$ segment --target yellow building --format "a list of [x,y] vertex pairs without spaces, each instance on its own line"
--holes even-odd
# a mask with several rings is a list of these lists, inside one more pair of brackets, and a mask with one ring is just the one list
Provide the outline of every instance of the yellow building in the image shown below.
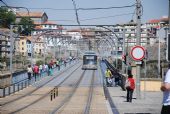
[[27,43],[26,45],[27,40],[27,36],[22,36],[20,37],[19,46],[19,52],[22,54],[20,55],[27,56]]

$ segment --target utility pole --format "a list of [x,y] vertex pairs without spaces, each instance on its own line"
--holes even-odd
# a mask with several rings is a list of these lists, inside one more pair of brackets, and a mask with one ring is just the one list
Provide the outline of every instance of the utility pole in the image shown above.
[[[122,56],[126,55],[125,44],[125,28],[123,28],[123,55]],[[125,64],[122,60],[122,70],[125,75]]]
[[33,56],[34,50],[33,52],[34,46],[34,42],[33,31],[31,31],[31,68],[33,65]]
[[14,43],[13,35],[13,31],[12,28],[13,30],[13,25],[10,25],[10,72],[12,77],[13,69],[13,62],[12,64],[13,59],[13,55]]
[[[136,2],[136,15],[137,29],[136,33],[137,31],[136,35],[137,33],[136,37],[137,36],[136,40],[136,44],[138,45],[142,45],[140,44],[141,40],[141,1],[140,0],[136,0],[137,4]],[[140,99],[141,98],[140,93],[140,79],[141,75],[140,77],[141,73],[140,68],[141,70],[140,64],[136,64],[136,93],[137,97],[136,95],[137,99]]]

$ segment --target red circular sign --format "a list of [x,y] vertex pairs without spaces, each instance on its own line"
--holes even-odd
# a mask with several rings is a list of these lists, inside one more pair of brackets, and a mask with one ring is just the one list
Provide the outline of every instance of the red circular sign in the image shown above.
[[134,60],[138,61],[143,59],[145,55],[145,51],[144,47],[140,46],[134,46],[131,50],[131,55]]

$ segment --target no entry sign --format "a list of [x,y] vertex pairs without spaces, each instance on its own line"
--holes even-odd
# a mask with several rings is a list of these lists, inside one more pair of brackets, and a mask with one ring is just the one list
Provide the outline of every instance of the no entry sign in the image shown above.
[[134,46],[131,50],[131,55],[134,60],[139,61],[143,59],[145,55],[145,49],[141,46]]

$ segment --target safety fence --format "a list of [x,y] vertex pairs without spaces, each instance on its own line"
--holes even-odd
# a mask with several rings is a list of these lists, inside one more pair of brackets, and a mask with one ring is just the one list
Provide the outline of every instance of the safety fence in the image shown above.
[[[38,77],[32,76],[30,80],[28,79],[27,74],[27,73],[23,71],[23,72],[18,74],[18,75],[23,73],[25,76],[26,74],[25,79],[20,80],[16,82],[12,82],[12,84],[9,84],[9,85],[2,88],[0,88],[0,98],[4,97],[19,91],[22,90],[30,85],[31,85],[37,81],[38,81],[46,76],[50,75],[48,73],[48,71],[42,72],[42,74],[37,76]],[[63,68],[67,66],[68,63],[70,65],[72,61],[69,61],[69,62],[62,64],[59,66],[53,68],[53,70],[57,70],[59,71],[62,69],[59,67],[63,67]],[[17,77],[17,73],[16,74],[15,72],[14,77]]]

